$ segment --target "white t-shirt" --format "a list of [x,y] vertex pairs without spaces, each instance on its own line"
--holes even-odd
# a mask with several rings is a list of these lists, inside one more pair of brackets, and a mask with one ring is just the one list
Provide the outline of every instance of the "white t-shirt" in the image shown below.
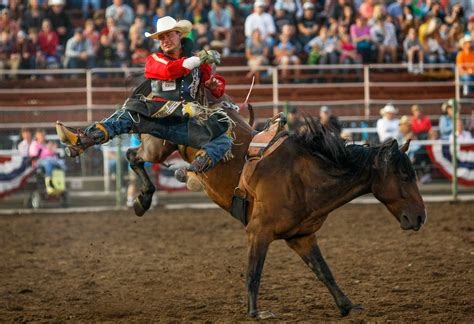
[[256,29],[260,30],[261,35],[262,39],[266,38],[271,34],[275,34],[276,30],[274,22],[272,16],[268,13],[262,13],[260,16],[256,13],[252,13],[246,18],[245,25],[245,35],[247,38],[251,37],[252,32]]
[[389,138],[394,138],[394,139],[398,138],[399,134],[399,119],[394,119],[390,120],[383,118],[382,118],[377,121],[377,131],[380,143],[381,142],[382,142]]

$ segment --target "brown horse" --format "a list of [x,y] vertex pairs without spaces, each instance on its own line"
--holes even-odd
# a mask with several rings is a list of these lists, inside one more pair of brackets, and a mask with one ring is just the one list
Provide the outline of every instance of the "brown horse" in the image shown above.
[[[418,231],[426,220],[425,206],[418,190],[414,170],[406,154],[409,142],[399,148],[395,139],[376,147],[369,147],[357,145],[347,145],[314,120],[307,117],[305,130],[290,137],[269,156],[264,158],[258,165],[249,183],[253,193],[249,204],[246,230],[248,237],[248,269],[247,273],[248,315],[252,317],[265,318],[273,315],[268,312],[259,312],[257,308],[257,298],[261,275],[268,247],[273,240],[282,239],[298,254],[322,282],[328,287],[343,317],[353,311],[360,311],[361,307],[353,304],[338,286],[318,247],[315,232],[319,230],[330,212],[359,196],[371,193],[384,204],[400,223],[402,229]],[[232,149],[234,159],[225,163],[220,163],[207,173],[197,175],[205,191],[212,200],[226,211],[230,211],[233,193],[238,184],[253,130],[236,111],[228,110],[229,114],[236,124],[235,131],[236,139]],[[155,190],[143,168],[143,162],[163,162],[178,146],[145,134],[140,148],[128,150],[127,155],[133,169],[143,181],[142,191],[137,199],[144,208]],[[192,158],[192,150],[187,150],[187,154],[181,154],[189,162]]]

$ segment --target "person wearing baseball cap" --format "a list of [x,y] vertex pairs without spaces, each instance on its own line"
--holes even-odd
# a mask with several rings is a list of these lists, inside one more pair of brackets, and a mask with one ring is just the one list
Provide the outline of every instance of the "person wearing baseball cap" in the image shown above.
[[205,88],[215,97],[220,98],[225,92],[225,81],[223,77],[212,72],[210,64],[220,64],[220,57],[217,51],[202,51],[194,56],[192,52],[194,45],[190,39],[185,37],[192,29],[192,23],[186,20],[177,21],[169,15],[158,19],[155,33],[145,33],[145,36],[160,41],[160,50],[147,57],[144,74],[150,83],[153,100],[144,100],[141,96],[129,98],[122,108],[117,111],[110,117],[83,130],[73,129],[65,126],[57,121],[56,129],[60,139],[67,145],[66,153],[70,156],[77,156],[93,145],[105,143],[117,135],[133,132],[146,133],[177,144],[187,145],[200,149],[196,155],[194,160],[187,169],[180,171],[180,180],[185,181],[186,171],[205,172],[216,165],[230,149],[232,142],[226,133],[227,128],[214,131],[209,137],[198,139],[188,135],[192,114],[188,113],[189,103],[198,101],[201,85]]

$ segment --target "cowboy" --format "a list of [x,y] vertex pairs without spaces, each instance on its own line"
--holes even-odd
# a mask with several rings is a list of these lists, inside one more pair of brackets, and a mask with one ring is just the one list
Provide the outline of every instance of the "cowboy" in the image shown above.
[[[167,16],[157,20],[157,31],[152,34],[146,32],[144,36],[160,40],[160,51],[147,57],[145,68],[145,77],[150,80],[153,99],[149,100],[141,96],[137,98],[129,98],[121,109],[117,110],[112,116],[83,130],[68,128],[58,121],[56,127],[60,140],[69,146],[66,149],[66,154],[73,157],[79,155],[86,149],[96,144],[103,144],[118,135],[126,133],[146,133],[179,144],[200,148],[193,161],[186,170],[182,170],[177,180],[186,181],[183,172],[205,172],[217,164],[230,149],[232,142],[226,133],[228,127],[205,127],[195,121],[191,116],[189,106],[198,100],[198,93],[201,85],[216,98],[223,96],[225,88],[225,81],[220,75],[212,74],[210,64],[220,64],[219,52],[211,51],[200,51],[197,56],[193,56],[191,52],[193,48],[192,40],[183,37],[192,30],[192,24],[186,20],[177,21],[171,17]],[[198,127],[215,130],[206,136],[192,135],[190,130],[201,129]]]

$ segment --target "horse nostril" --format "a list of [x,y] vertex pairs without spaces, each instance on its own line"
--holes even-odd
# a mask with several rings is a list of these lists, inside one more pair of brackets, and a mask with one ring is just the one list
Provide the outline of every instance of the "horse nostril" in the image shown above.
[[407,215],[403,215],[402,217],[404,222],[410,223],[409,222],[409,220]]
[[418,215],[417,218],[417,224],[419,227],[422,223],[423,225],[423,217],[420,215]]

